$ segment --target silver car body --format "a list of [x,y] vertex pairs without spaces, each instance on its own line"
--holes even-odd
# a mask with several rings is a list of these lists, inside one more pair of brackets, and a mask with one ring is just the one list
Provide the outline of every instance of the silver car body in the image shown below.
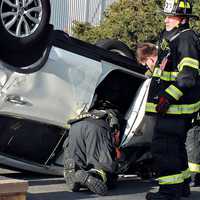
[[[131,70],[129,70],[115,64],[102,60],[100,62],[57,47],[52,47],[48,60],[44,66],[38,71],[34,73],[28,74],[17,73],[7,69],[6,64],[1,61],[0,66],[0,115],[10,116],[15,118],[28,119],[46,124],[51,124],[59,127],[68,128],[67,121],[76,116],[82,111],[87,111],[89,108],[92,102],[96,88],[104,79],[109,73],[115,70],[120,70],[133,76],[143,79],[143,83],[138,90],[132,103],[126,115],[127,125],[121,144],[122,147],[131,145],[133,137],[142,121],[144,114],[144,108],[150,81],[147,77]],[[46,165],[29,162],[5,155],[0,153],[0,164],[36,172],[62,175],[63,153],[56,159],[55,164]]]

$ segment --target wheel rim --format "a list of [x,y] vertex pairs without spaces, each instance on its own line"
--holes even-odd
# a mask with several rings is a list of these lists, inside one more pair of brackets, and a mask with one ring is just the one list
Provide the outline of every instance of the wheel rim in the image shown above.
[[1,5],[1,11],[0,9],[1,15],[1,20],[5,29],[12,35],[16,37],[20,37],[21,38],[26,37],[30,35],[35,32],[35,31],[38,27],[41,21],[42,17],[42,5],[41,0],[2,0]]

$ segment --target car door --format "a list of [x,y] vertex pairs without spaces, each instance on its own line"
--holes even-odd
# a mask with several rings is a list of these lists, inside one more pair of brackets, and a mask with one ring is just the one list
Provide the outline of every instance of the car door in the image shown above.
[[144,122],[145,108],[146,103],[147,99],[148,92],[151,79],[148,79],[144,81],[140,88],[139,88],[134,100],[129,110],[126,115],[127,124],[122,138],[121,146],[122,148],[125,147],[133,145],[136,143],[143,142],[143,135],[144,134],[140,133],[140,128]]

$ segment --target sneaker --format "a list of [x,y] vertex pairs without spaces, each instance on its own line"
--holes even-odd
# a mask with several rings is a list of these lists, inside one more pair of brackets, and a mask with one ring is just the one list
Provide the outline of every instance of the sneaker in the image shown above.
[[78,182],[82,185],[85,186],[91,191],[97,194],[101,195],[105,195],[107,193],[108,189],[106,184],[103,180],[100,174],[99,175],[97,171],[96,174],[93,172],[81,170],[78,170],[75,174],[76,182]]
[[80,189],[80,183],[75,181],[75,163],[73,159],[68,159],[64,161],[64,178],[67,185],[70,190],[74,192],[78,192]]

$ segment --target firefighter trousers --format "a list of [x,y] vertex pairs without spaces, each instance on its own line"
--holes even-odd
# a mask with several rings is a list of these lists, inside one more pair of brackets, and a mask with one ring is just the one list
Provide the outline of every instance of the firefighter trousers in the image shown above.
[[186,149],[185,144],[186,140],[187,132],[191,126],[191,118],[184,118],[167,116],[155,115],[153,119],[155,121],[153,137],[152,142],[152,154],[154,161],[156,170],[158,177],[160,187],[164,192],[175,193],[179,192],[181,187],[179,187],[182,182],[183,184],[184,177],[182,181],[180,178],[182,177],[181,174],[188,169],[188,161]]
[[192,182],[194,183],[190,184],[194,186],[199,186],[200,184],[200,125],[198,124],[196,124],[193,128],[188,131],[186,143],[186,147],[188,156],[189,164],[190,171],[192,172]]
[[108,123],[103,119],[95,119],[87,118],[73,124],[70,129],[69,134],[64,144],[64,148],[65,152],[64,153],[65,159],[74,159],[76,166],[80,169],[88,170],[92,168],[103,170],[109,173],[114,173],[116,169],[115,152],[114,143]]

